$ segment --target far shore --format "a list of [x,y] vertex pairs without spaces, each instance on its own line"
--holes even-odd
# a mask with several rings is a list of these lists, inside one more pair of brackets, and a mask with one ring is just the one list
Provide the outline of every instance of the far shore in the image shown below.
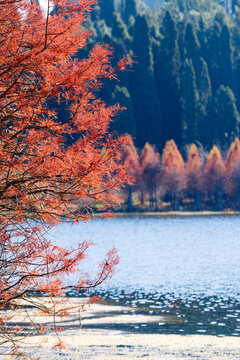
[[[240,211],[231,211],[225,210],[227,211],[159,211],[153,212],[149,211],[137,212],[122,212],[118,211],[114,212],[113,210],[113,217],[166,217],[200,217],[221,216],[229,216],[240,215]],[[94,217],[101,217],[101,213],[95,213]]]

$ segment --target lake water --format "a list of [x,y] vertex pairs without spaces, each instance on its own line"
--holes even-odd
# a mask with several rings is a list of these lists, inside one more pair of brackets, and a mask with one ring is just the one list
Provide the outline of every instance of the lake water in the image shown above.
[[58,243],[66,246],[75,245],[78,241],[89,240],[96,244],[90,249],[88,257],[83,266],[83,270],[91,271],[91,275],[97,272],[97,264],[102,261],[106,252],[114,246],[119,250],[120,262],[113,278],[98,289],[103,298],[111,302],[129,305],[136,312],[157,315],[162,315],[171,320],[156,324],[137,326],[133,326],[132,331],[157,332],[157,333],[210,334],[221,336],[227,335],[240,336],[240,216],[180,217],[142,217],[119,218],[108,220],[96,219],[88,224],[82,223],[78,225],[61,224],[54,233],[55,238]]

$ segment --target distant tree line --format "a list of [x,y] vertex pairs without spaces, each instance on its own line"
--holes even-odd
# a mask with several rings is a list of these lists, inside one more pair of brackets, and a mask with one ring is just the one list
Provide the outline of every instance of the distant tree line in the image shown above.
[[130,170],[131,175],[135,178],[134,184],[126,187],[123,193],[123,198],[125,201],[125,208],[129,211],[140,209],[145,210],[147,208],[154,211],[159,210],[178,210],[182,209],[189,210],[213,210],[220,211],[225,209],[240,210],[240,142],[237,137],[230,146],[224,157],[222,155],[218,147],[214,145],[208,154],[202,147],[197,147],[194,143],[189,147],[185,162],[174,140],[167,141],[161,157],[156,147],[146,143],[139,155],[133,142],[127,147],[123,155],[123,160]]
[[[226,9],[214,0],[170,0],[151,10],[141,2],[137,0],[101,0],[89,17],[88,24],[94,35],[93,42],[105,42],[114,48],[114,57],[124,54],[133,56],[134,62],[130,71],[121,75],[119,82],[106,80],[104,86],[101,90],[101,96],[107,103],[112,104],[118,102],[128,109],[120,113],[112,124],[112,130],[133,135],[136,146],[142,148],[146,142],[154,144],[160,151],[168,139],[173,139],[181,150],[186,144],[199,141],[205,148],[210,149],[213,143],[227,146],[239,135],[240,125],[240,0],[230,1],[231,7],[227,14]],[[81,50],[78,56],[82,56]],[[92,46],[91,42],[88,47]]]

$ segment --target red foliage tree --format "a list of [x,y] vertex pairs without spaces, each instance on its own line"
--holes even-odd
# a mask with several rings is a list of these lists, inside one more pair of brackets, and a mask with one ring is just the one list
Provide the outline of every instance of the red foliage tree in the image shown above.
[[184,161],[174,141],[175,140],[171,140],[166,142],[165,149],[164,147],[162,158],[163,180],[164,185],[168,194],[170,194],[173,200],[173,206],[174,210],[178,210],[179,206],[179,192],[184,189],[185,185],[185,166]]
[[142,151],[140,156],[141,182],[142,190],[143,192],[147,191],[149,195],[150,207],[157,209],[157,189],[158,177],[160,169],[160,156],[156,148],[148,143],[146,143]]
[[[43,13],[37,1],[17,0],[0,0],[0,30],[1,36],[0,59],[0,127],[1,131],[0,144],[0,272],[0,311],[15,305],[18,299],[37,291],[50,297],[63,295],[67,288],[62,280],[65,274],[79,271],[78,265],[84,259],[89,243],[80,243],[78,248],[69,250],[52,245],[44,236],[45,229],[60,223],[63,218],[75,221],[87,220],[91,217],[93,204],[100,203],[105,211],[118,200],[113,190],[118,190],[127,180],[127,168],[120,163],[122,149],[129,140],[125,137],[113,138],[108,132],[109,123],[113,115],[119,110],[119,106],[108,107],[96,97],[96,91],[101,85],[101,80],[105,78],[115,79],[115,69],[110,64],[109,59],[111,52],[107,46],[95,45],[86,59],[78,60],[77,52],[86,45],[90,33],[83,24],[95,0],[76,1],[62,0],[48,0],[46,13]],[[95,282],[86,281],[76,275],[76,282],[71,286],[76,290],[97,285],[110,275],[118,259],[116,251],[112,249],[100,268],[98,277]],[[6,327],[6,319],[1,311],[0,325],[2,335]],[[14,337],[12,332],[7,334],[5,340],[13,341]],[[126,62],[123,58],[118,65],[121,71],[125,66]],[[74,139],[71,145],[67,145],[66,134]],[[58,120],[61,113],[67,114],[64,120]],[[77,207],[71,206],[74,200],[78,200]]]
[[219,150],[216,145],[214,145],[209,154],[208,159],[205,165],[204,172],[205,183],[206,189],[210,194],[214,194],[215,198],[215,202],[217,206],[217,210],[222,210],[223,208],[223,191],[225,180],[226,172],[225,168],[220,151]]
[[132,198],[133,192],[139,180],[140,171],[139,156],[137,152],[136,148],[132,140],[131,139],[129,143],[126,147],[123,153],[123,154],[122,158],[125,165],[129,169],[129,173],[132,177],[134,182],[133,184],[128,184],[127,188],[128,192],[128,201],[127,199],[128,207],[127,209],[130,213],[133,209],[133,203]]
[[225,163],[226,171],[226,192],[234,199],[237,204],[238,209],[240,209],[240,142],[238,138],[235,138],[235,140],[231,145],[228,151]]
[[193,196],[196,202],[197,211],[198,209],[199,211],[201,207],[200,202],[200,193],[202,192],[203,188],[203,180],[202,163],[199,156],[198,150],[195,144],[192,144],[189,151],[188,158],[186,165],[186,187],[188,192],[190,196]]

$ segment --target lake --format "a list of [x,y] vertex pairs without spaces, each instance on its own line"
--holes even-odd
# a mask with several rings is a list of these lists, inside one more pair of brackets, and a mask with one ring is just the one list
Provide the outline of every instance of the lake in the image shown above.
[[164,315],[171,320],[162,323],[132,327],[132,331],[152,332],[156,333],[209,334],[221,336],[227,335],[240,336],[240,216],[236,216],[182,217],[122,217],[109,220],[97,219],[87,224],[82,222],[78,225],[62,224],[53,233],[56,242],[65,246],[73,245],[80,241],[87,240],[92,241],[96,244],[89,250],[89,254],[82,268],[93,276],[97,271],[97,266],[103,259],[106,252],[114,246],[119,250],[120,262],[113,278],[97,289],[98,293],[109,302],[130,306],[137,313]]

